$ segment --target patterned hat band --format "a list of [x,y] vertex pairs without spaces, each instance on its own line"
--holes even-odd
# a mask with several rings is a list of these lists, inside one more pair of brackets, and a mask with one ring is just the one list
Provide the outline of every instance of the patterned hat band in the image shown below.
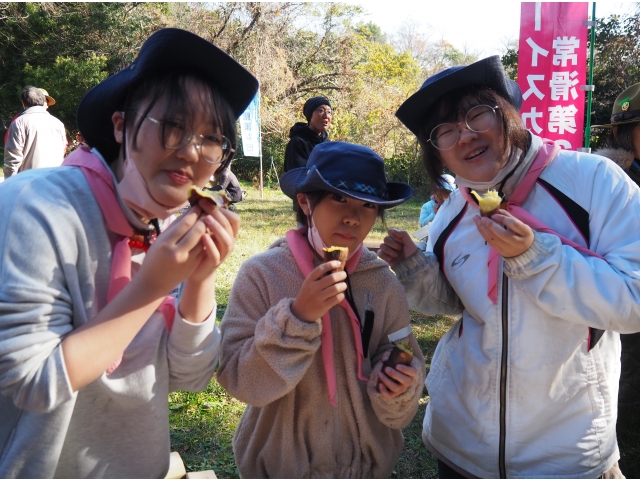
[[329,180],[325,179],[326,183],[335,188],[342,190],[356,191],[364,194],[371,195],[387,200],[390,198],[386,190],[381,190],[372,186],[362,183],[345,180]]

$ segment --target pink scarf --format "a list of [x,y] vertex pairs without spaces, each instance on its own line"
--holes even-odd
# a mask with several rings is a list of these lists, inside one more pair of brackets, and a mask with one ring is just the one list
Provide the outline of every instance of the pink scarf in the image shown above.
[[[108,229],[122,238],[118,240],[113,249],[112,261],[107,301],[108,303],[131,281],[131,249],[128,242],[134,232],[121,209],[116,196],[116,189],[111,173],[100,159],[84,146],[73,151],[65,159],[62,165],[80,167],[99,205]],[[173,297],[167,296],[158,308],[164,317],[167,330],[170,332],[175,314],[175,306]],[[110,375],[122,361],[122,354],[106,372]]]
[[[564,237],[556,232],[520,206],[525,201],[544,168],[555,158],[560,148],[555,142],[543,138],[543,143],[527,173],[516,188],[506,204],[506,210],[515,217],[535,230],[558,236],[563,244],[570,246],[583,253],[603,259],[602,256]],[[488,261],[488,296],[495,305],[497,302],[497,289],[499,260],[500,254],[491,246]],[[471,196],[468,188],[460,188],[461,194],[469,204],[478,209],[478,206]]]
[[[329,398],[332,405],[336,406],[335,394],[337,389],[333,350],[333,341],[330,315],[328,311],[322,318],[322,326],[321,343],[322,355],[329,393]],[[291,230],[286,233],[286,240],[305,279],[315,267],[313,260],[313,252],[307,241],[306,226],[296,230]],[[345,298],[339,305],[345,309],[350,319],[356,345],[357,355],[357,373],[359,380],[369,381],[362,373],[362,363],[364,358],[362,347],[360,324],[351,306]],[[351,274],[355,269],[362,253],[362,247],[346,262],[346,271]]]

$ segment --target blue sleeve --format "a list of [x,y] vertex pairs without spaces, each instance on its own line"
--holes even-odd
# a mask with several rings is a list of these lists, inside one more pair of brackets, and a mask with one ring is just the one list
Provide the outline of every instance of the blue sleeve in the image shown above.
[[419,222],[421,228],[432,221],[435,216],[434,208],[434,204],[433,200],[428,201],[430,202],[425,203],[422,207]]

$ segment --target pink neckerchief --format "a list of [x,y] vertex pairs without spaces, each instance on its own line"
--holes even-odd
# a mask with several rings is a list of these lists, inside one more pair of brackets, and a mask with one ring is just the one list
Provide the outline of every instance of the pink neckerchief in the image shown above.
[[[525,201],[544,168],[551,163],[561,148],[555,142],[543,138],[543,143],[524,178],[516,187],[506,204],[505,210],[535,230],[558,236],[563,244],[570,246],[583,253],[603,259],[602,256],[570,240],[556,232],[520,206]],[[488,261],[488,296],[495,305],[497,302],[497,293],[499,253],[491,246]],[[460,192],[467,202],[475,208],[479,208],[477,204],[472,198],[468,188],[459,188]]]
[[[131,249],[129,245],[129,239],[134,233],[133,229],[127,220],[117,200],[112,174],[100,159],[84,146],[73,151],[65,159],[62,165],[79,167],[82,171],[100,208],[109,230],[123,238],[119,239],[113,248],[112,262],[107,300],[108,303],[131,281]],[[175,314],[175,303],[173,297],[167,296],[157,309],[164,315],[167,330],[170,332]],[[108,376],[118,367],[122,360],[122,353],[107,371]]]
[[[329,398],[332,405],[336,406],[335,394],[337,389],[333,350],[333,341],[330,315],[328,311],[322,318],[322,328],[321,341],[322,355],[329,393]],[[291,230],[286,233],[286,239],[298,266],[305,279],[315,267],[313,262],[314,254],[307,240],[305,226],[297,230]],[[369,381],[362,373],[362,363],[364,358],[362,347],[360,324],[346,298],[339,305],[345,309],[350,319],[356,345],[357,355],[357,373],[359,380]],[[352,273],[356,268],[362,252],[362,247],[347,261],[345,268],[348,273]]]

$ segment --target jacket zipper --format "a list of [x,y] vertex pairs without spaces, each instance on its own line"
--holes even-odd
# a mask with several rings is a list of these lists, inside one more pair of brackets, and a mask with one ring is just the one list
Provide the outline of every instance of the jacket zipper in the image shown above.
[[508,346],[508,317],[507,313],[508,301],[508,283],[506,274],[503,272],[502,278],[503,282],[502,287],[502,348],[501,363],[500,386],[500,428],[499,451],[499,471],[501,479],[507,478],[506,473],[505,448],[506,442],[506,401]]

